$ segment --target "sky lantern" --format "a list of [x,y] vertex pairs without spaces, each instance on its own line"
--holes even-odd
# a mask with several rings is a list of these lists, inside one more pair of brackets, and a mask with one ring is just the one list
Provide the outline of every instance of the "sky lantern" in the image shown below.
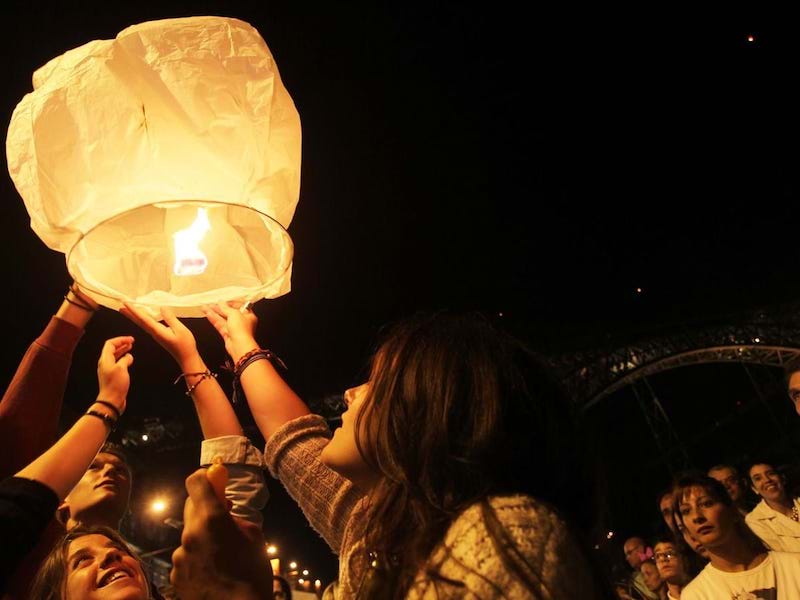
[[287,230],[299,198],[301,135],[299,115],[281,80],[274,59],[257,30],[241,20],[218,17],[191,17],[147,22],[126,28],[112,40],[95,40],[55,58],[33,73],[33,90],[20,101],[11,118],[6,144],[9,172],[27,208],[34,232],[51,248],[65,254],[68,271],[78,284],[100,303],[116,310],[125,300],[148,307],[171,306],[179,316],[202,316],[201,305],[227,300],[253,301],[289,292],[293,246]]

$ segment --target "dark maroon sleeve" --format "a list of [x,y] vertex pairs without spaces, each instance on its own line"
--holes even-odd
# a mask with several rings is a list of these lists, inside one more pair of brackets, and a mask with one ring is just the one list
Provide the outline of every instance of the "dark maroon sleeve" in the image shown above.
[[83,333],[82,329],[54,316],[41,335],[29,346],[13,378],[0,402],[0,479],[13,475],[40,455],[56,441],[58,430],[58,422],[73,352]]

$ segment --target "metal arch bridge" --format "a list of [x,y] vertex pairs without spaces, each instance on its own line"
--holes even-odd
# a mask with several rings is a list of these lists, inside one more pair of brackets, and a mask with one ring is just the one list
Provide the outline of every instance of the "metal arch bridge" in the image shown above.
[[708,363],[733,362],[782,367],[789,361],[800,356],[800,304],[769,310],[764,310],[736,319],[736,325],[730,323],[691,330],[687,329],[675,334],[651,338],[606,352],[599,350],[577,353],[561,357],[552,361],[566,390],[580,410],[586,410],[618,390],[656,373],[684,366]]

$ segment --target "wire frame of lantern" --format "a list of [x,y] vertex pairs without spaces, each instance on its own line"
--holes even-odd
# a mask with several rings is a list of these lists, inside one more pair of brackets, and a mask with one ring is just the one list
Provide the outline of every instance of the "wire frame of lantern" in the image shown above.
[[220,17],[191,17],[148,22],[127,28],[114,39],[89,42],[54,59],[34,73],[34,91],[25,96],[12,114],[6,145],[10,173],[30,215],[32,229],[50,247],[65,254],[70,275],[101,304],[117,309],[124,300],[148,307],[171,306],[179,316],[202,316],[201,305],[227,300],[252,301],[289,292],[293,247],[288,230],[299,195],[301,134],[299,116],[281,80],[272,55],[257,30],[240,20]]

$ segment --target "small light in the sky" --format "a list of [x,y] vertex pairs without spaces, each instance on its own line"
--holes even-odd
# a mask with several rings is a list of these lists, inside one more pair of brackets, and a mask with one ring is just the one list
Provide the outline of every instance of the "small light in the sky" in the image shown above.
[[751,34],[747,36],[747,40],[749,43],[753,43],[755,41],[755,37]]
[[607,534],[607,539],[611,539],[614,535],[614,533],[613,531],[609,531]]
[[503,312],[499,312],[498,315],[499,317],[503,317],[504,316]]
[[642,289],[641,287],[637,287],[636,290],[637,293],[640,294],[642,293]]
[[760,341],[761,341],[759,337],[755,337],[753,341],[756,343],[760,343]]
[[146,434],[142,434],[141,439],[146,442],[147,441],[149,440],[149,436]]

